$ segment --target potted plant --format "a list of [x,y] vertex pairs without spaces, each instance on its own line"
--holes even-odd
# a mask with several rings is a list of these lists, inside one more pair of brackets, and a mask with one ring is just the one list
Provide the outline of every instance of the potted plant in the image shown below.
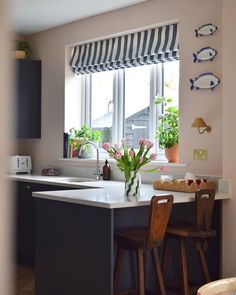
[[158,142],[160,148],[165,150],[165,155],[169,162],[174,162],[172,163],[178,162],[178,154],[179,132],[179,111],[177,107],[172,105],[172,100],[171,98],[161,97],[157,97],[159,98],[155,98],[155,104],[160,105],[158,104],[162,104],[164,108],[164,113],[159,116],[160,124],[158,127],[156,131],[156,138]]
[[70,131],[69,140],[71,148],[71,155],[72,157],[76,157],[80,156],[82,158],[87,158],[92,157],[93,152],[91,149],[91,145],[87,145],[83,146],[82,147],[81,153],[80,154],[81,145],[87,142],[87,141],[91,141],[95,143],[99,143],[101,140],[101,131],[97,130],[91,130],[93,129],[86,125],[84,125],[79,129],[71,128]]
[[31,52],[31,48],[29,42],[21,40],[16,40],[15,43],[15,48],[14,57],[18,59],[25,59],[27,55],[28,56]]

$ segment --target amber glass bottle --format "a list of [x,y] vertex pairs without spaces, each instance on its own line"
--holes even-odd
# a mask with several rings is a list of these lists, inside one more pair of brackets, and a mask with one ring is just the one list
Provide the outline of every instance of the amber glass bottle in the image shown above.
[[107,161],[106,159],[105,164],[103,167],[103,180],[110,180],[110,166],[108,162],[108,159]]

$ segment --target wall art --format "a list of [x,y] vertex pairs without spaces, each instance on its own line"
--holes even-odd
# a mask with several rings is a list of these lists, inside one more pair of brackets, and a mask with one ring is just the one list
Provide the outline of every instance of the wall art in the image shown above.
[[190,79],[191,87],[190,89],[193,90],[205,89],[206,90],[214,90],[217,85],[219,85],[220,81],[220,79],[216,77],[213,73],[204,73],[193,79]]
[[196,62],[209,61],[213,61],[214,57],[217,55],[217,51],[214,49],[210,47],[205,47],[201,49],[196,53],[193,53],[193,60],[194,64]]
[[197,29],[195,29],[196,37],[201,36],[206,36],[211,35],[218,29],[217,26],[216,26],[211,23],[207,24],[201,26]]

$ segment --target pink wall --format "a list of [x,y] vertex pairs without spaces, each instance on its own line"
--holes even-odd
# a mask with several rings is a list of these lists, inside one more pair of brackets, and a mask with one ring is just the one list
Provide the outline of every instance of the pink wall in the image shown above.
[[[235,169],[236,165],[234,155],[236,140],[234,135],[236,102],[234,88],[236,84],[235,67],[235,60],[236,44],[234,38],[236,26],[235,15],[235,0],[200,0],[196,1],[182,0],[151,0],[144,3],[86,19],[30,36],[29,40],[32,45],[35,58],[41,59],[43,64],[42,97],[42,140],[20,140],[21,153],[29,153],[33,155],[34,165],[59,164],[55,159],[62,156],[62,138],[64,123],[63,119],[64,115],[65,47],[70,44],[132,30],[139,27],[155,25],[179,19],[180,25],[180,111],[181,115],[180,130],[180,161],[190,164],[187,170],[198,173],[222,175],[222,160],[223,162],[223,175],[232,180],[233,199],[224,203],[223,248],[223,270],[225,276],[231,276],[236,274],[236,260],[235,256],[236,238],[234,231],[234,222],[236,214],[236,202],[234,198],[236,191]],[[223,83],[214,91],[191,92],[189,88],[189,78],[207,71],[211,71],[222,79]],[[217,49],[218,54],[213,63],[192,64],[192,53],[204,46],[209,46]],[[211,21],[220,28],[214,36],[202,38],[194,38],[194,28]],[[201,115],[212,128],[212,133],[200,135],[190,127],[193,119]],[[209,157],[207,161],[193,161],[192,152],[194,148],[208,148]],[[223,6],[223,24],[222,21],[222,4]]]
[[12,235],[12,213],[10,189],[6,180],[5,174],[7,170],[7,156],[12,151],[10,143],[10,124],[12,117],[10,117],[10,86],[10,84],[12,89],[12,81],[10,81],[10,70],[11,66],[10,61],[10,51],[11,53],[10,44],[9,27],[8,10],[8,0],[0,0],[0,38],[1,42],[0,51],[0,62],[1,66],[0,71],[0,87],[1,91],[0,108],[0,132],[1,136],[0,151],[0,186],[1,190],[0,205],[0,217],[1,215],[0,230],[0,286],[1,294],[11,294],[15,282],[11,281],[13,278],[13,269],[11,269],[11,258],[14,242],[13,244],[11,239]]
[[236,86],[236,72],[235,74],[236,64],[235,56],[236,48],[236,42],[235,38],[236,22],[235,14],[236,6],[235,0],[223,1],[223,78],[223,152],[223,177],[231,179],[232,191],[232,198],[230,201],[224,202],[223,211],[224,220],[223,225],[223,273],[225,277],[236,276],[236,232],[235,228],[236,216],[236,198],[235,200],[236,192],[236,160],[235,153],[236,141],[235,130],[236,122],[235,118],[236,102],[235,88]]
[[[181,148],[180,161],[189,164],[188,171],[199,173],[221,175],[222,171],[222,145],[221,141],[222,133],[222,113],[221,109],[222,99],[222,86],[218,87],[215,91],[191,92],[189,86],[189,78],[211,70],[221,78],[221,53],[222,33],[221,0],[201,0],[197,1],[181,0],[152,0],[144,3],[86,19],[43,32],[30,36],[29,41],[31,42],[35,58],[41,59],[43,66],[42,109],[42,140],[21,140],[21,153],[32,153],[34,163],[43,165],[52,164],[58,164],[55,159],[62,156],[62,138],[63,128],[65,67],[64,62],[66,45],[136,29],[140,27],[151,26],[176,20],[180,20],[180,55],[181,61],[180,72],[180,110],[181,114],[180,131],[180,144]],[[191,54],[207,44],[217,49],[219,53],[214,62],[203,64],[193,64]],[[219,26],[219,30],[213,37],[195,38],[194,29],[207,22],[212,22]],[[200,135],[191,126],[193,119],[202,115],[213,128],[212,134]],[[193,148],[208,148],[209,157],[208,161],[193,161],[192,156]]]

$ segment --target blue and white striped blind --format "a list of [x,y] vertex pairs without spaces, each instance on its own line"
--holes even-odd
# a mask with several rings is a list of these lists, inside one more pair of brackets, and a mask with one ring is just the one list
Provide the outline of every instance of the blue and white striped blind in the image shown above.
[[172,24],[167,26],[150,29],[121,36],[89,43],[80,45],[74,47],[71,63],[73,70],[76,74],[85,74],[136,66],[150,64],[154,64],[162,62],[175,60],[179,58],[179,33],[178,24]]

